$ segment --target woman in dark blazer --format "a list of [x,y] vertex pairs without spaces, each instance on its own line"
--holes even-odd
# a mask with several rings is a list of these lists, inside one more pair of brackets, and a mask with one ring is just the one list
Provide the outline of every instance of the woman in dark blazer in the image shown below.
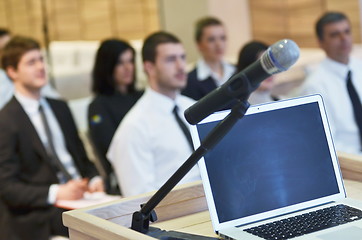
[[96,55],[95,63],[92,74],[92,90],[95,95],[94,99],[89,106],[88,111],[88,118],[89,134],[97,155],[106,175],[105,177],[106,191],[112,194],[120,194],[119,189],[114,178],[114,172],[111,165],[107,159],[106,154],[112,138],[119,124],[125,115],[141,96],[142,92],[136,90],[135,85],[135,51],[130,44],[125,41],[117,39],[107,39],[101,43]]

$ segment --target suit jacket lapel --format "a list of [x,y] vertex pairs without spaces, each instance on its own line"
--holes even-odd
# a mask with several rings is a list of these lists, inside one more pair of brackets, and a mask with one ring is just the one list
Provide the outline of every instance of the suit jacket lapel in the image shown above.
[[14,96],[9,103],[12,107],[15,115],[14,119],[19,122],[19,125],[24,132],[25,130],[26,136],[30,136],[32,142],[28,144],[33,144],[34,146],[35,151],[37,152],[45,159],[48,157],[44,146],[37,132],[30,119],[21,105],[16,99]]

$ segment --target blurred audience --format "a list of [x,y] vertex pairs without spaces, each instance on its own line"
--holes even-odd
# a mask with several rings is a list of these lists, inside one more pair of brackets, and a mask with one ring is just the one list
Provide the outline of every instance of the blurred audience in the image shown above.
[[[237,72],[240,72],[259,59],[262,55],[268,48],[269,46],[262,42],[258,41],[251,41],[244,45],[241,49],[239,53],[237,65]],[[271,92],[272,88],[274,84],[274,78],[275,77],[271,76],[264,80],[256,90],[252,92],[248,100],[251,105],[279,100],[279,97],[273,96]]]
[[74,200],[82,198],[85,192],[103,191],[103,183],[94,166],[88,159],[83,145],[79,137],[75,123],[67,104],[63,101],[43,97],[40,91],[47,83],[47,78],[44,59],[38,42],[30,38],[15,36],[8,43],[3,50],[2,57],[2,66],[15,85],[15,94],[0,112],[0,208],[2,208],[0,223],[0,235],[2,239],[33,240],[49,240],[50,236],[55,235],[68,236],[68,229],[62,225],[62,213],[64,209],[56,208],[56,201],[61,200]]
[[226,30],[222,22],[218,19],[214,17],[206,17],[196,21],[195,32],[195,40],[199,51],[202,57],[198,61],[195,68],[188,74],[188,79],[186,88],[182,92],[182,94],[190,97],[196,100],[198,100],[228,80],[235,72],[235,67],[224,60],[224,57],[227,45],[227,37]]
[[361,103],[362,89],[362,61],[350,56],[352,49],[353,42],[351,24],[348,18],[344,13],[338,12],[327,12],[318,19],[315,28],[320,48],[326,53],[326,57],[320,64],[317,69],[308,76],[305,83],[302,87],[302,95],[318,93],[323,97],[335,145],[337,150],[352,153],[361,154],[362,144],[361,140],[362,132],[362,107]]
[[[113,166],[117,175],[123,196],[130,196],[159,189],[184,162],[191,154],[193,149],[189,127],[182,113],[195,102],[190,98],[180,95],[180,89],[184,88],[187,80],[186,67],[186,57],[184,47],[177,37],[167,32],[156,32],[146,38],[142,50],[143,64],[148,80],[148,86],[140,99],[124,118],[117,130],[109,148],[107,155]],[[199,170],[195,167],[182,179],[181,183],[199,180]]]
[[125,41],[117,39],[108,39],[102,42],[97,52],[94,66],[92,74],[92,89],[95,96],[88,109],[88,118],[89,134],[98,157],[106,174],[105,179],[107,192],[112,194],[119,193],[119,188],[115,178],[113,169],[106,157],[106,154],[112,138],[119,124],[126,114],[141,96],[142,92],[136,90],[135,85],[135,50]]

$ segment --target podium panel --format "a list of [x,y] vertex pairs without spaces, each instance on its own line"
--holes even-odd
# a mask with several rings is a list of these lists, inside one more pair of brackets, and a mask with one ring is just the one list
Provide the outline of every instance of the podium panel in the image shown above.
[[340,166],[343,176],[344,179],[348,179],[362,182],[362,155],[359,155],[342,152],[338,152],[337,154],[339,159]]
[[[126,198],[91,207],[74,210],[63,213],[63,223],[69,230],[70,239],[75,240],[95,240],[128,239],[143,239],[147,240],[156,239],[134,231],[130,227],[132,219],[132,214],[140,209],[140,204],[145,203],[153,196],[154,192],[144,194],[133,197]],[[201,181],[197,182],[176,186],[174,190],[170,192],[167,196],[155,209],[158,217],[157,226],[165,221],[195,214],[195,220],[184,222],[184,226],[193,225],[193,221],[199,222],[200,218],[209,223],[207,228],[209,229],[211,225],[209,216],[207,210],[207,206],[203,188]],[[176,222],[170,224],[180,224]]]

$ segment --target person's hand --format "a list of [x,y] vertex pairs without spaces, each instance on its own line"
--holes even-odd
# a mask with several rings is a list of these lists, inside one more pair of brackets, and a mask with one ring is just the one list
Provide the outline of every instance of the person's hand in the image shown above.
[[88,179],[81,179],[79,180],[71,180],[64,184],[59,185],[59,190],[58,190],[56,199],[59,200],[76,200],[82,198],[84,193],[88,190]]
[[98,178],[93,180],[89,183],[88,187],[88,191],[92,193],[93,192],[103,192],[105,191],[104,186],[103,180],[100,178]]

